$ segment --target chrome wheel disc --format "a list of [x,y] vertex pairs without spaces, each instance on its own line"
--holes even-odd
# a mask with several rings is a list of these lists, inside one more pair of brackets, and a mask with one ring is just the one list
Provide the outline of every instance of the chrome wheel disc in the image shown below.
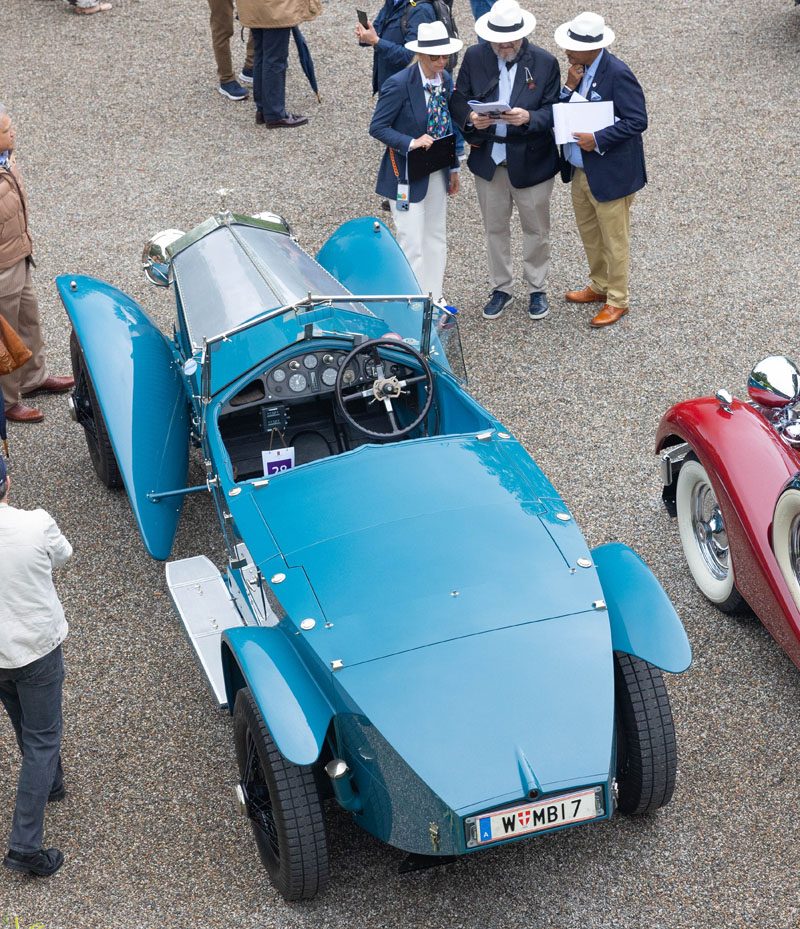
[[[729,572],[729,551],[727,535],[719,505],[711,486],[703,482],[698,482],[692,490],[691,509],[692,526],[697,547],[708,570],[717,580],[724,580]],[[800,559],[800,520],[798,520],[797,547],[798,558]]]

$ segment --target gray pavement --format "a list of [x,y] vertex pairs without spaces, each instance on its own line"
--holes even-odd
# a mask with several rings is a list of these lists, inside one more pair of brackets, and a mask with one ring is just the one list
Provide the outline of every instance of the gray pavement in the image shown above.
[[[473,855],[445,868],[399,877],[400,854],[362,833],[342,812],[329,813],[332,885],[312,903],[287,906],[268,884],[246,824],[233,810],[235,766],[229,718],[215,711],[165,592],[163,568],[144,553],[124,494],[105,492],[92,473],[81,430],[70,422],[64,398],[44,398],[45,425],[10,428],[15,504],[48,508],[73,542],[76,557],[57,579],[68,614],[65,763],[70,796],[47,812],[47,839],[67,854],[63,871],[46,881],[0,872],[0,918],[57,929],[116,927],[462,927],[546,927],[550,929],[752,927],[787,929],[800,923],[797,875],[800,868],[800,673],[756,620],[719,614],[697,594],[681,555],[677,529],[662,508],[652,443],[658,418],[671,403],[724,386],[741,396],[751,364],[772,350],[800,358],[796,334],[798,195],[797,113],[800,10],[789,0],[741,0],[736,5],[702,0],[609,0],[599,8],[619,37],[612,50],[630,64],[646,91],[651,127],[644,138],[650,182],[633,205],[632,313],[608,332],[588,329],[589,312],[564,305],[560,294],[587,281],[566,187],[558,183],[553,199],[552,314],[534,325],[519,304],[494,323],[479,316],[487,291],[483,240],[474,189],[469,177],[449,210],[450,252],[446,292],[459,308],[472,390],[525,444],[571,506],[591,545],[617,539],[636,547],[663,582],[686,624],[696,656],[691,671],[668,680],[680,742],[679,778],[673,804],[646,820],[615,820]],[[369,52],[354,45],[352,4],[328,0],[322,17],[304,29],[317,64],[324,104],[318,106],[291,57],[289,106],[312,117],[308,128],[273,133],[254,127],[252,103],[232,103],[218,95],[203,0],[118,0],[112,13],[80,19],[58,0],[3,0],[0,99],[13,109],[36,239],[37,281],[53,373],[68,371],[68,324],[53,287],[56,274],[81,271],[108,280],[140,301],[169,331],[173,297],[146,284],[138,265],[144,240],[163,227],[190,228],[214,210],[218,186],[232,187],[236,211],[274,210],[287,216],[307,250],[314,252],[341,221],[377,210],[374,182],[381,150],[366,134],[371,111]],[[188,497],[173,557],[206,553],[223,563],[212,501]],[[9,828],[18,760],[9,725],[0,719],[0,834]],[[556,54],[552,31],[581,8],[548,0],[533,7],[540,23],[533,39]],[[471,41],[471,18],[466,0],[455,0],[463,37]]]

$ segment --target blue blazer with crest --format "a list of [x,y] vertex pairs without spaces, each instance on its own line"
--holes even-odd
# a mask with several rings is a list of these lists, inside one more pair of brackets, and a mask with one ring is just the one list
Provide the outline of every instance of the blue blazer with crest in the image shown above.
[[[594,134],[599,151],[582,152],[584,168],[591,192],[598,201],[606,202],[627,196],[643,188],[647,181],[642,136],[648,124],[644,94],[639,83],[628,66],[605,48],[591,88],[591,100],[613,100],[617,123]],[[562,160],[562,178],[566,183],[571,180],[574,170],[570,162]]]
[[[404,182],[406,175],[406,158],[410,142],[427,132],[428,110],[419,66],[415,63],[387,79],[380,90],[380,96],[370,126],[370,134],[387,146],[379,170],[376,192],[382,196],[394,200],[397,194],[397,183]],[[427,193],[429,178],[425,177],[410,183],[409,200],[414,203],[422,201]],[[453,82],[449,73],[443,70],[442,79],[448,101],[453,91]],[[399,176],[399,180],[395,175],[388,149],[393,149]],[[436,183],[442,178],[442,172],[437,172]],[[458,167],[457,157],[451,167]]]

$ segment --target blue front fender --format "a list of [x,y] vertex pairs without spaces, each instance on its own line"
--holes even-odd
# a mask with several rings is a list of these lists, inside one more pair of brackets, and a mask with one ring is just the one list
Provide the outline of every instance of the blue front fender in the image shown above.
[[222,660],[229,711],[233,711],[237,691],[243,686],[249,687],[278,749],[287,760],[296,765],[311,765],[318,759],[333,715],[333,710],[282,631],[276,627],[241,627],[227,630],[223,635]]
[[153,558],[164,559],[169,556],[177,528],[183,497],[169,497],[154,503],[147,493],[175,490],[185,486],[188,469],[190,422],[185,390],[167,340],[146,313],[127,295],[104,282],[85,276],[59,276],[57,280],[58,289],[80,345],[116,458],[145,546]]
[[669,598],[660,583],[641,559],[633,550],[619,543],[610,543],[593,549],[592,553],[608,609],[613,649],[636,656],[668,672],[677,673],[687,670],[692,660],[691,648],[684,628]]

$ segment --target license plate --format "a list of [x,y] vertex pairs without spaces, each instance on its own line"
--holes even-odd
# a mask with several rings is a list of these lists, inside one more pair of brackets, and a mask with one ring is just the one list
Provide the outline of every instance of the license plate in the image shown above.
[[576,792],[553,797],[523,806],[492,811],[475,817],[474,843],[478,846],[592,819],[604,814],[601,806],[598,812],[597,798],[602,794],[601,788],[593,787]]

